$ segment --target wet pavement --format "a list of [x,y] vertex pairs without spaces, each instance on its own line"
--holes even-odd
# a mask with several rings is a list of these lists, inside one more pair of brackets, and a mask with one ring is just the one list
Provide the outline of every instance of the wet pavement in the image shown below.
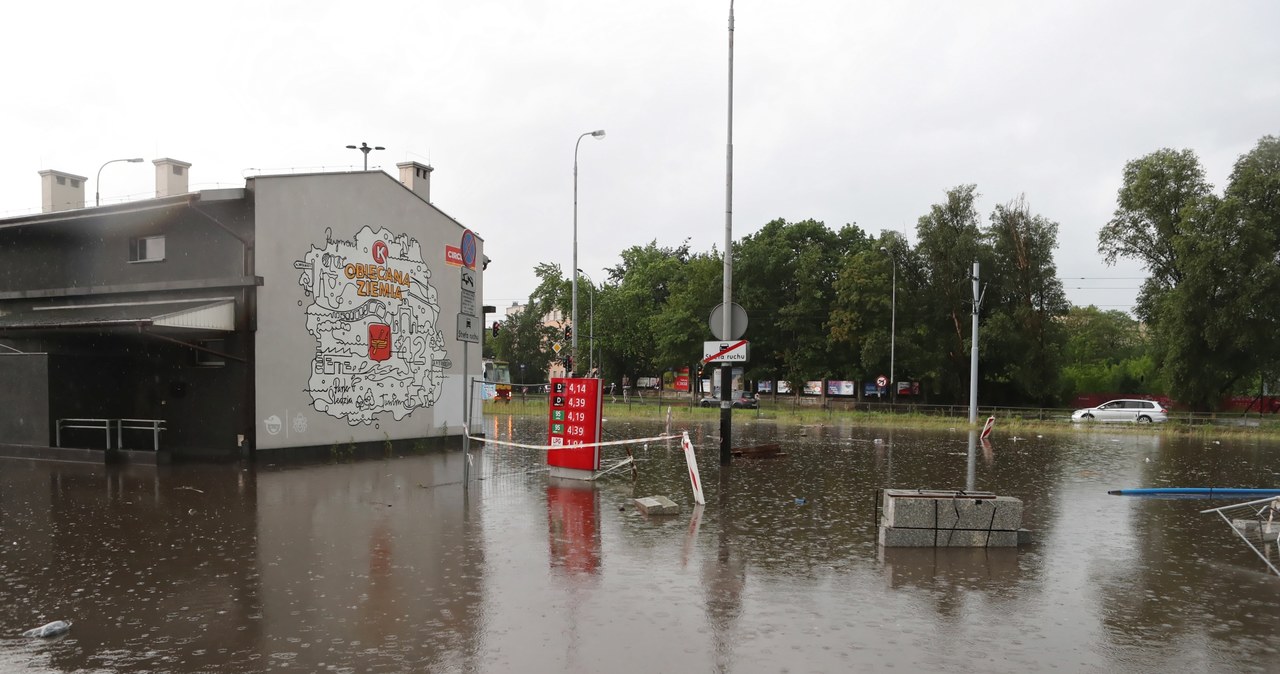
[[[708,504],[695,509],[679,444],[658,442],[635,448],[637,475],[620,472],[593,484],[550,480],[536,452],[491,446],[477,453],[466,489],[461,452],[317,465],[110,467],[0,459],[0,672],[801,672],[874,671],[1280,672],[1280,583],[1219,519],[1198,511],[1234,501],[1109,497],[1108,489],[1160,486],[1280,487],[1280,446],[1244,439],[1175,438],[1105,430],[1018,439],[996,429],[990,448],[970,448],[965,431],[908,432],[834,424],[800,427],[735,416],[735,445],[781,442],[786,457],[718,463],[717,423],[686,423],[698,451]],[[878,549],[874,524],[876,490],[885,487],[973,488],[1021,498],[1036,542],[1018,549]],[[527,443],[543,443],[545,418],[496,416],[487,419],[490,434]],[[631,499],[666,494],[683,507],[676,517],[642,517]],[[53,640],[23,639],[21,632],[54,620],[73,622],[69,634]],[[658,435],[658,423],[609,423],[608,439]]]

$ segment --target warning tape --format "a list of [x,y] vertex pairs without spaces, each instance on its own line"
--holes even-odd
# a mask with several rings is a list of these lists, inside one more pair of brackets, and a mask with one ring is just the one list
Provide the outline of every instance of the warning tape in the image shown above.
[[535,445],[490,439],[484,436],[473,436],[466,433],[466,439],[502,446],[547,451],[577,449],[587,447],[599,447],[624,445],[663,440],[680,440],[682,436],[670,435],[663,435],[651,437],[622,440],[559,446],[543,445]]

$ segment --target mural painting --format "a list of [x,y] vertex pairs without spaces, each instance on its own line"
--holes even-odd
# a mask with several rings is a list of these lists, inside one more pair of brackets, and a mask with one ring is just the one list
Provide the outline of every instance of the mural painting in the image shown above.
[[419,242],[405,234],[394,234],[384,228],[375,231],[366,225],[349,240],[335,239],[328,229],[324,248],[314,247],[293,265],[302,272],[298,282],[312,302],[306,309],[306,329],[317,341],[307,388],[316,410],[355,425],[373,423],[385,414],[399,421],[419,408],[434,406],[441,395],[445,371],[450,367],[442,334],[438,327],[440,311],[436,289],[429,283],[432,273],[422,258]]

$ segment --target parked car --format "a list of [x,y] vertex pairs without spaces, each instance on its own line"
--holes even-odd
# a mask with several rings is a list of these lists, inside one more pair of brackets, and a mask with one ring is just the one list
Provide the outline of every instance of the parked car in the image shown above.
[[[733,408],[744,409],[756,409],[758,406],[758,400],[751,394],[744,391],[734,391],[731,395],[731,403]],[[699,402],[700,407],[718,407],[721,401],[718,397],[712,396],[708,396],[702,398]]]
[[1144,424],[1144,423],[1163,422],[1168,421],[1167,410],[1159,403],[1152,400],[1123,399],[1109,401],[1095,407],[1079,409],[1072,413],[1072,420],[1076,422],[1098,421],[1103,422],[1124,422]]

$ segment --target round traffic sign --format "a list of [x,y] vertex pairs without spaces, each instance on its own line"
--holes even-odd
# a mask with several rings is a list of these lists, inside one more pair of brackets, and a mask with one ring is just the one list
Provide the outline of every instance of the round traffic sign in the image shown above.
[[748,326],[748,317],[745,309],[736,303],[730,303],[730,328],[728,332],[724,331],[724,320],[725,304],[721,303],[712,310],[709,319],[709,326],[713,334],[720,340],[741,339]]
[[463,233],[461,240],[461,249],[464,267],[470,268],[474,268],[476,259],[477,247],[474,234],[471,230],[467,229]]
[[888,380],[886,376],[880,374],[876,380],[877,387],[881,388],[885,388],[888,384]]

